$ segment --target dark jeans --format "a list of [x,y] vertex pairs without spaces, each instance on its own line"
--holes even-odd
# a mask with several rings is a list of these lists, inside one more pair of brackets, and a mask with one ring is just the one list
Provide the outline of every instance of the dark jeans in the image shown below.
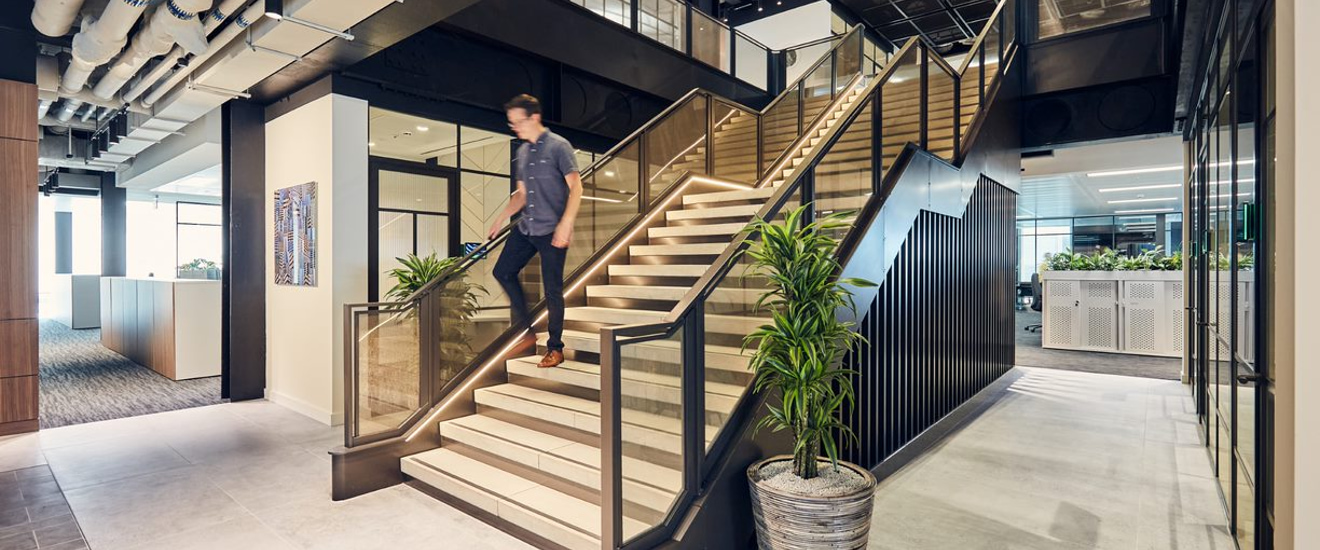
[[531,321],[528,314],[526,300],[519,277],[521,271],[535,254],[540,254],[542,283],[549,310],[549,334],[548,349],[563,351],[564,345],[562,339],[564,315],[563,272],[567,248],[556,248],[551,244],[553,235],[529,236],[516,229],[511,231],[494,269],[494,275],[510,299],[513,326],[529,326]]

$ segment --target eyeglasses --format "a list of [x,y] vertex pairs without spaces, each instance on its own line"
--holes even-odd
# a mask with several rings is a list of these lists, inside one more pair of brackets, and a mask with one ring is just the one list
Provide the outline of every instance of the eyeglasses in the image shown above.
[[529,116],[528,118],[523,118],[515,121],[511,121],[507,123],[509,128],[515,128],[531,120]]

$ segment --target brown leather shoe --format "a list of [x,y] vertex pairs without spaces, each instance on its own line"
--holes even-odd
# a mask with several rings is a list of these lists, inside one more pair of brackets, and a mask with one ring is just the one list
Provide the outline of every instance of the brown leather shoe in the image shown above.
[[564,357],[562,351],[558,350],[549,350],[541,360],[538,365],[539,368],[550,368],[558,366],[564,362]]

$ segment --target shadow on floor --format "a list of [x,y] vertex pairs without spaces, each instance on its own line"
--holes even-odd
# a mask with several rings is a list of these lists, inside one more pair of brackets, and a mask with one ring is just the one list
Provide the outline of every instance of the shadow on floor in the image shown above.
[[73,330],[55,321],[44,320],[40,326],[40,428],[47,429],[61,426],[149,414],[220,403],[220,377],[215,377],[178,381],[171,380],[100,345],[100,329]]
[[1181,362],[1178,358],[1157,357],[1138,355],[1046,349],[1042,348],[1041,332],[1026,332],[1025,326],[1041,323],[1041,313],[1029,310],[1016,312],[1016,365],[1106,374],[1173,380],[1180,380]]

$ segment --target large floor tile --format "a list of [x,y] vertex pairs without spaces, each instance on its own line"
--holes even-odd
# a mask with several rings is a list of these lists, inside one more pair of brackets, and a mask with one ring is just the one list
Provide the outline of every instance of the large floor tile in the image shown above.
[[1178,382],[1034,369],[1018,369],[1022,374],[988,408],[923,455],[883,481],[878,489],[871,543],[872,549],[1036,549],[1227,548],[1226,521],[1205,451],[1188,423],[1190,393]]
[[231,461],[225,464],[205,465],[201,468],[210,480],[238,503],[250,511],[259,511],[291,504],[329,500],[331,493],[331,470],[325,462],[305,451],[297,450],[293,453],[264,459],[255,459],[244,462]]
[[7,472],[41,465],[47,462],[43,451],[39,434],[32,433],[0,437],[0,472]]
[[66,491],[65,495],[91,547],[113,549],[128,548],[154,541],[173,534],[215,525],[246,516],[247,511],[207,478],[199,468],[191,466],[179,469]]
[[139,433],[117,438],[45,450],[50,468],[65,491],[188,466],[188,461],[156,435],[148,433]]
[[132,550],[227,550],[236,549],[259,550],[291,550],[295,548],[271,529],[252,516],[245,515],[228,521],[191,530],[170,534],[162,538],[132,548]]
[[324,501],[284,506],[258,513],[258,518],[298,548],[325,550],[375,548],[459,548],[475,550],[506,550],[531,549],[527,545],[407,486],[397,486],[341,502]]

